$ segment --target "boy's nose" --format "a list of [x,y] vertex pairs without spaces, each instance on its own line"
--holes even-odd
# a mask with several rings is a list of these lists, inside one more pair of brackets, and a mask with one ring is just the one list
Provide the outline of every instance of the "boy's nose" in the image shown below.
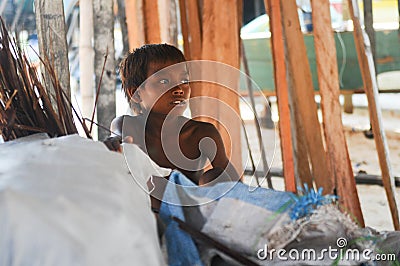
[[178,95],[176,96],[180,95],[183,95],[184,93],[183,89],[179,86],[175,86],[177,87],[174,87],[172,93],[174,95]]

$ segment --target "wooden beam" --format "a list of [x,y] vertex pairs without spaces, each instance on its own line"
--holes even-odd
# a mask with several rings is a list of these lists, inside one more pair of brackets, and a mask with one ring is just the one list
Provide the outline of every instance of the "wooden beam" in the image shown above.
[[160,21],[158,5],[158,1],[154,0],[144,0],[144,10],[143,8],[144,13],[145,35],[146,39],[146,43],[159,43],[161,42]]
[[144,26],[143,0],[125,0],[126,16],[129,44],[129,49],[130,51],[141,46],[146,42]]
[[187,0],[179,0],[180,19],[181,25],[181,29],[183,40],[183,48],[185,56],[187,60],[191,60],[191,54],[189,40],[189,31],[187,14],[186,1]]
[[[63,5],[63,1],[61,0],[48,1],[44,0],[35,0],[35,10],[40,54],[42,58],[48,58],[52,65],[62,88],[68,97],[71,97],[69,64],[68,57],[68,51],[66,38],[65,19]],[[45,83],[48,94],[53,101],[55,98],[55,92],[49,77],[44,70],[45,76]],[[54,100],[53,102],[53,109],[58,110]]]
[[356,220],[360,226],[364,226],[364,222],[357,191],[356,185],[349,155],[341,117],[341,106],[339,101],[340,89],[337,64],[335,42],[333,32],[331,25],[330,8],[329,0],[311,0],[312,10],[318,10],[318,12],[312,12],[312,16],[314,37],[314,42],[316,57],[318,77],[321,99],[321,106],[323,117],[323,125],[325,136],[327,155],[331,168],[331,182],[336,186],[340,204],[342,209],[352,215]]
[[312,166],[313,177],[317,187],[323,187],[324,193],[333,194],[333,189],[330,170],[325,152],[321,134],[321,128],[318,120],[316,103],[314,99],[314,92],[312,83],[310,67],[307,56],[306,48],[300,26],[298,17],[296,0],[286,0],[281,2],[284,29],[289,65],[288,69],[292,79],[293,85],[293,100],[297,102],[299,108],[294,111],[299,113],[304,130],[309,156]]
[[367,97],[369,113],[377,151],[382,174],[382,178],[391,212],[393,223],[395,230],[400,230],[399,211],[399,203],[396,195],[395,186],[395,181],[390,162],[389,155],[389,150],[382,122],[382,116],[379,101],[378,89],[373,59],[369,43],[368,36],[363,31],[360,24],[359,10],[358,9],[357,3],[353,4],[352,0],[348,0],[351,17],[353,21],[354,29],[353,33],[354,35],[356,49],[365,91]]
[[[202,59],[208,60],[212,60],[227,64],[238,69],[240,68],[239,45],[239,39],[238,4],[237,0],[218,1],[210,0],[203,0],[202,35]],[[228,155],[239,174],[243,173],[243,168],[241,154],[241,126],[239,104],[239,94],[224,87],[213,84],[207,84],[207,86],[201,86],[200,90],[197,95],[205,96],[219,100],[224,105],[230,106],[232,112],[223,112],[219,110],[217,104],[215,110],[213,110],[215,119],[214,123],[220,131]],[[210,110],[212,107],[209,106],[210,101],[206,100],[192,115],[202,115],[206,109]],[[230,121],[229,125],[222,125],[217,121]],[[237,78],[237,86],[239,83],[239,76],[231,78],[233,80]],[[230,127],[227,131],[225,127]],[[219,74],[224,75],[224,73]]]
[[285,186],[286,191],[296,192],[297,190],[294,169],[294,164],[292,142],[292,137],[290,123],[290,114],[288,90],[288,85],[286,77],[285,52],[284,46],[282,23],[280,5],[280,0],[264,0],[265,6],[268,11],[271,35],[271,47],[274,70],[274,78],[278,105],[279,121],[279,132],[281,148]]
[[202,45],[201,47],[202,41],[201,24],[200,15],[199,4],[197,0],[190,0],[188,1],[187,2],[188,22],[188,26],[190,30],[189,33],[190,37],[189,41],[191,54],[191,60],[197,60],[201,59]]

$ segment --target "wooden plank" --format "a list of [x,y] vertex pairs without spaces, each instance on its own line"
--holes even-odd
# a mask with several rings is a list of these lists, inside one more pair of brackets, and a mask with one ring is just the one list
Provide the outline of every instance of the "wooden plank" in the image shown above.
[[187,60],[191,60],[191,54],[189,42],[189,35],[188,20],[187,15],[186,0],[179,0],[180,19],[182,36],[183,38],[183,48],[185,56]]
[[281,2],[284,29],[289,65],[289,72],[293,81],[293,100],[297,102],[299,108],[294,111],[299,113],[301,119],[300,123],[303,125],[310,160],[312,165],[312,174],[317,187],[323,187],[324,193],[333,194],[333,188],[330,177],[331,175],[323,144],[320,127],[317,115],[317,107],[314,98],[314,94],[310,68],[307,56],[303,35],[300,29],[300,25],[298,17],[296,0],[286,0]]
[[[43,58],[47,57],[50,61],[54,69],[61,86],[69,98],[71,96],[70,85],[70,78],[67,43],[66,38],[65,21],[63,5],[63,1],[61,0],[48,1],[44,0],[35,1],[35,10],[39,45],[40,53]],[[49,77],[46,75],[46,71],[42,71],[45,73],[45,83],[48,94],[51,95],[51,99],[55,99],[55,92]],[[54,100],[53,102],[53,109],[58,110]],[[71,112],[70,107],[68,112]]]
[[[239,47],[238,7],[237,0],[218,1],[210,0],[203,0],[202,31],[202,59],[207,60],[212,60],[227,64],[238,69],[240,68]],[[207,86],[201,86],[197,95],[206,96],[219,100],[224,105],[230,106],[232,112],[222,112],[219,108],[220,105],[216,104],[213,111],[213,115],[215,119],[213,122],[220,132],[228,155],[239,174],[243,173],[243,168],[241,154],[241,126],[239,104],[239,94],[224,87],[213,84],[207,84]],[[203,104],[193,113],[193,108],[191,114],[195,116],[203,114],[211,109],[209,100],[205,100]],[[217,121],[229,121],[229,125],[222,125]],[[239,76],[231,78],[233,79],[237,78],[237,84],[239,84]],[[223,72],[218,74],[224,75]]]
[[271,35],[271,48],[273,60],[274,72],[274,78],[278,105],[279,121],[279,132],[281,148],[285,186],[286,191],[296,192],[297,188],[294,171],[294,164],[292,142],[291,138],[292,138],[290,123],[290,114],[288,90],[288,86],[286,76],[285,53],[284,48],[283,34],[280,5],[280,0],[265,0],[264,3],[267,11],[268,10]]
[[395,186],[395,181],[390,162],[388,146],[382,123],[382,116],[379,102],[379,98],[377,82],[375,74],[374,64],[372,54],[370,48],[368,37],[363,31],[360,24],[358,7],[357,4],[353,4],[352,0],[348,1],[351,16],[353,21],[354,29],[353,33],[362,77],[365,91],[367,97],[369,110],[370,119],[374,136],[377,151],[382,174],[382,178],[392,217],[393,224],[395,230],[400,230],[399,211],[399,203],[396,195]]
[[127,29],[128,31],[129,49],[130,51],[141,46],[145,43],[145,34],[144,25],[143,20],[144,22],[143,5],[143,0],[125,0],[126,16]]
[[167,0],[158,0],[158,7],[159,19],[160,31],[161,43],[168,43],[177,46],[177,16],[176,5],[175,1]]
[[152,0],[144,0],[144,9],[143,7],[144,14],[144,18],[146,43],[160,43],[161,41],[160,22],[158,5],[158,1]]
[[[374,61],[375,63],[376,61],[376,48],[375,31],[373,25],[373,13],[372,0],[363,0],[364,22],[365,30],[368,36],[370,41],[371,49]],[[374,62],[375,71],[376,73],[376,65]]]
[[357,191],[356,185],[349,155],[341,117],[341,106],[339,100],[340,90],[337,60],[335,42],[333,32],[331,27],[330,8],[329,0],[311,0],[312,9],[319,11],[312,13],[313,28],[318,77],[321,99],[321,106],[323,118],[323,124],[327,154],[328,159],[331,167],[331,183],[336,185],[340,205],[343,210],[351,214],[360,226],[364,226],[364,222]]
[[188,22],[188,26],[190,30],[189,35],[190,33],[190,40],[189,40],[191,55],[191,60],[197,60],[201,59],[202,46],[201,45],[202,41],[201,26],[199,6],[199,4],[197,0],[191,0],[187,1]]
[[[97,109],[97,118],[98,124],[108,129],[116,114],[116,100],[115,91],[116,82],[115,63],[114,32],[114,18],[113,1],[103,0],[93,0],[93,14],[97,14],[93,16],[94,32],[94,61],[95,65],[94,67],[96,79],[95,80],[96,88],[100,87],[100,91],[98,96]],[[98,135],[98,140],[103,140],[109,136],[109,131],[99,128]],[[107,59],[105,64],[104,73],[103,72],[104,59]]]

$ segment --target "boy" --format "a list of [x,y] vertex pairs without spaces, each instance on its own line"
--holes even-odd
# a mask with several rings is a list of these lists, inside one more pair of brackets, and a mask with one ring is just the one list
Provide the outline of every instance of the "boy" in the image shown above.
[[[120,74],[125,95],[138,116],[123,116],[115,118],[111,125],[111,131],[123,137],[136,144],[149,155],[151,159],[161,167],[176,169],[185,175],[196,184],[203,185],[215,180],[220,181],[238,181],[240,177],[230,162],[226,155],[222,139],[215,126],[209,123],[197,121],[184,117],[183,113],[187,107],[191,91],[189,84],[189,75],[184,56],[180,50],[173,46],[166,44],[149,44],[141,47],[128,54],[120,66]],[[112,150],[120,150],[121,137],[110,137],[104,143]],[[152,199],[152,207],[158,210],[160,202]],[[211,162],[212,169],[204,172],[207,160]]]

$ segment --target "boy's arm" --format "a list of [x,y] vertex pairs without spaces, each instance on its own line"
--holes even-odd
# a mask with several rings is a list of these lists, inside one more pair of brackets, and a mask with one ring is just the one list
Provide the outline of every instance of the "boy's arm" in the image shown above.
[[112,133],[111,134],[104,142],[108,149],[112,150],[110,151],[115,151],[122,152],[121,144],[122,142],[122,128],[124,116],[120,116],[113,119],[111,123],[110,129]]
[[226,154],[226,152],[222,138],[220,134],[214,125],[208,124],[204,130],[204,132],[207,134],[200,145],[200,149],[207,157],[211,162],[213,168],[219,168],[223,170],[229,177],[232,181],[236,181],[240,180],[240,177],[232,164]]

